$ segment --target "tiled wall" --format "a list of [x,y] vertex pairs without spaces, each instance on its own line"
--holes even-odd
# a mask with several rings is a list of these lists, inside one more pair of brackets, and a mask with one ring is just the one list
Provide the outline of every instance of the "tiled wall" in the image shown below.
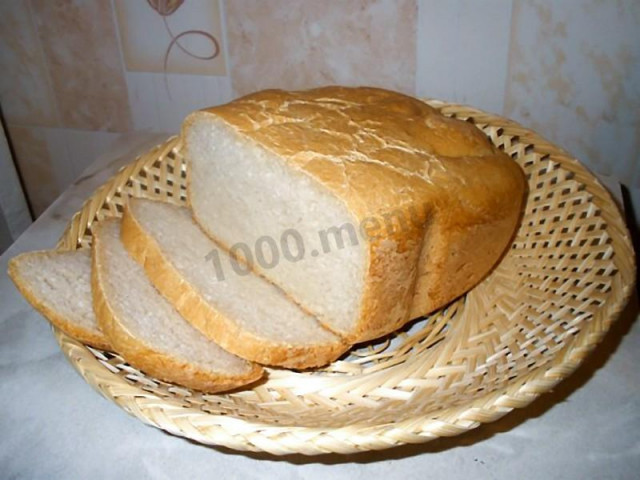
[[640,2],[634,0],[601,1],[597,0],[309,0],[149,0],[16,0],[0,2],[0,103],[29,197],[38,214],[98,155],[107,150],[125,132],[144,130],[175,133],[187,112],[265,87],[304,88],[325,84],[376,85],[413,94],[466,103],[517,119],[564,147],[596,171],[616,176],[632,187],[640,187]]

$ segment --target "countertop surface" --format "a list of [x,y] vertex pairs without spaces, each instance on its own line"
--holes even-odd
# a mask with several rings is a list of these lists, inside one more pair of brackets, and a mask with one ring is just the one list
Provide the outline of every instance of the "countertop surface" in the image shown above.
[[146,134],[125,138],[109,155],[101,157],[0,258],[0,467],[1,478],[247,478],[296,478],[367,479],[372,478],[517,479],[636,479],[640,470],[640,327],[635,299],[602,342],[575,374],[528,407],[508,414],[502,419],[458,437],[437,440],[430,443],[346,456],[332,455],[313,457],[296,456],[276,457],[265,454],[250,454],[200,445],[145,425],[99,395],[76,373],[59,350],[48,323],[21,297],[6,274],[8,259],[23,251],[53,247],[71,216],[89,195],[123,164],[133,159],[136,154],[163,139]]

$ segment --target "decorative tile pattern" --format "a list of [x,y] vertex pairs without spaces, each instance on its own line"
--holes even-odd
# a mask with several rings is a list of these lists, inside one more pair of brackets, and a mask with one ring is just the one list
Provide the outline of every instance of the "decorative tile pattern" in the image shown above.
[[229,56],[234,92],[240,95],[266,88],[300,89],[329,84],[380,86],[414,94],[416,53],[415,40],[417,6],[415,0],[355,0],[335,2],[300,0],[293,3],[286,0],[257,1],[253,0],[234,0],[227,3],[227,31],[229,42]]
[[0,70],[0,100],[4,117],[9,122],[15,124],[26,124],[44,126],[56,126],[55,106],[43,55],[37,33],[31,19],[28,4],[25,0],[0,2]]
[[122,66],[111,7],[110,0],[79,0],[72,2],[61,0],[31,0],[32,11],[46,57],[60,116],[61,126],[87,130],[126,131],[131,128],[131,123],[125,78]]
[[598,173],[615,176],[631,186],[640,187],[640,56],[640,3],[635,0],[620,0],[616,2],[604,2],[596,0],[582,0],[574,2],[555,2],[547,0],[515,0],[512,30],[509,75],[505,96],[505,114],[538,131],[569,151]]
[[220,6],[217,0],[194,0],[173,2],[175,9],[169,8],[171,3],[164,0],[136,1],[126,0],[115,0],[114,4],[120,36],[122,51],[127,71],[208,75],[225,75],[226,71]]

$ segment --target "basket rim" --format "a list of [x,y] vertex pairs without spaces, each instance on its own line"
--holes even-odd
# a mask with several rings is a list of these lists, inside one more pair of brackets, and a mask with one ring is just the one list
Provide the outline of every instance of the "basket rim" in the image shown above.
[[[618,268],[619,288],[613,288],[607,300],[612,314],[595,322],[599,315],[554,355],[564,357],[560,364],[540,366],[512,380],[504,387],[477,397],[464,404],[443,410],[442,418],[435,419],[423,414],[394,423],[367,424],[363,421],[336,427],[316,427],[280,425],[206,412],[197,407],[186,407],[176,400],[164,398],[133,384],[114,374],[95,357],[94,351],[53,327],[54,332],[61,349],[72,365],[93,388],[131,414],[144,422],[179,436],[186,437],[204,444],[220,445],[239,450],[264,451],[278,455],[301,453],[310,455],[328,453],[347,453],[391,447],[409,443],[421,443],[443,436],[453,436],[498,419],[515,408],[523,408],[572,373],[604,336],[612,323],[620,314],[631,296],[635,282],[635,254],[625,222],[611,194],[592,173],[576,159],[538,134],[508,119],[475,108],[426,98],[425,102],[443,112],[464,120],[472,118],[474,124],[495,126],[524,143],[535,145],[534,150],[552,159],[574,174],[576,179],[586,185],[607,224],[607,231],[616,245],[613,261]],[[118,187],[152,160],[182,146],[180,138],[171,136],[166,142],[138,157],[96,190],[69,222],[57,245],[58,249],[68,250],[77,248],[78,234],[93,222],[103,202],[96,202],[97,197],[110,198],[118,193]],[[205,433],[194,426],[200,424],[202,419],[206,419]],[[620,261],[625,258],[630,259],[625,265]]]

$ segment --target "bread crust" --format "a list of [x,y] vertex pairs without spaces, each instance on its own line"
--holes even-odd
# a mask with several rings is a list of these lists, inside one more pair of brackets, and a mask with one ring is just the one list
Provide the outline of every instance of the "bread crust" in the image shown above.
[[[240,387],[245,386],[258,380],[263,376],[264,371],[259,365],[252,363],[250,368],[246,373],[238,375],[230,375],[218,374],[189,363],[153,348],[130,333],[110,304],[104,288],[104,276],[108,275],[107,268],[101,256],[100,235],[101,227],[98,223],[93,236],[94,246],[92,254],[92,274],[91,279],[94,310],[100,326],[107,336],[117,352],[121,354],[125,360],[133,366],[156,378],[208,393],[214,393],[231,390]],[[107,222],[116,220],[104,220]]]
[[28,282],[20,273],[19,264],[25,257],[44,256],[49,256],[58,254],[60,252],[43,250],[23,253],[11,259],[8,266],[8,274],[20,292],[28,302],[54,326],[66,334],[83,343],[102,350],[111,350],[112,348],[106,336],[99,332],[92,331],[71,322],[65,317],[58,312],[48,306],[43,299],[38,298],[35,292],[29,287]]
[[296,369],[304,369],[329,364],[349,349],[349,345],[340,341],[314,345],[299,345],[287,343],[277,343],[259,337],[239,327],[239,325],[209,304],[196,288],[185,281],[180,274],[162,252],[156,241],[144,231],[127,204],[122,221],[121,237],[126,249],[143,267],[154,285],[175,307],[181,315],[203,334],[214,341],[226,350],[238,356],[261,364]]
[[[336,331],[352,344],[379,337],[395,330],[411,319],[431,312],[445,305],[478,283],[497,261],[509,242],[519,219],[525,192],[524,174],[517,164],[491,144],[481,131],[469,123],[445,117],[422,101],[398,93],[376,88],[325,87],[306,91],[292,92],[269,90],[249,95],[227,104],[192,113],[183,123],[182,136],[189,151],[188,131],[197,120],[221,120],[237,134],[236,140],[266,149],[297,173],[311,177],[317,185],[341,200],[357,222],[392,211],[418,210],[426,215],[423,220],[367,240],[368,257],[359,317],[351,331]],[[216,232],[203,226],[206,232],[219,243]],[[278,285],[266,270],[259,273]],[[195,208],[194,219],[202,223]],[[188,197],[193,194],[188,182]],[[295,301],[304,306],[301,298]]]

